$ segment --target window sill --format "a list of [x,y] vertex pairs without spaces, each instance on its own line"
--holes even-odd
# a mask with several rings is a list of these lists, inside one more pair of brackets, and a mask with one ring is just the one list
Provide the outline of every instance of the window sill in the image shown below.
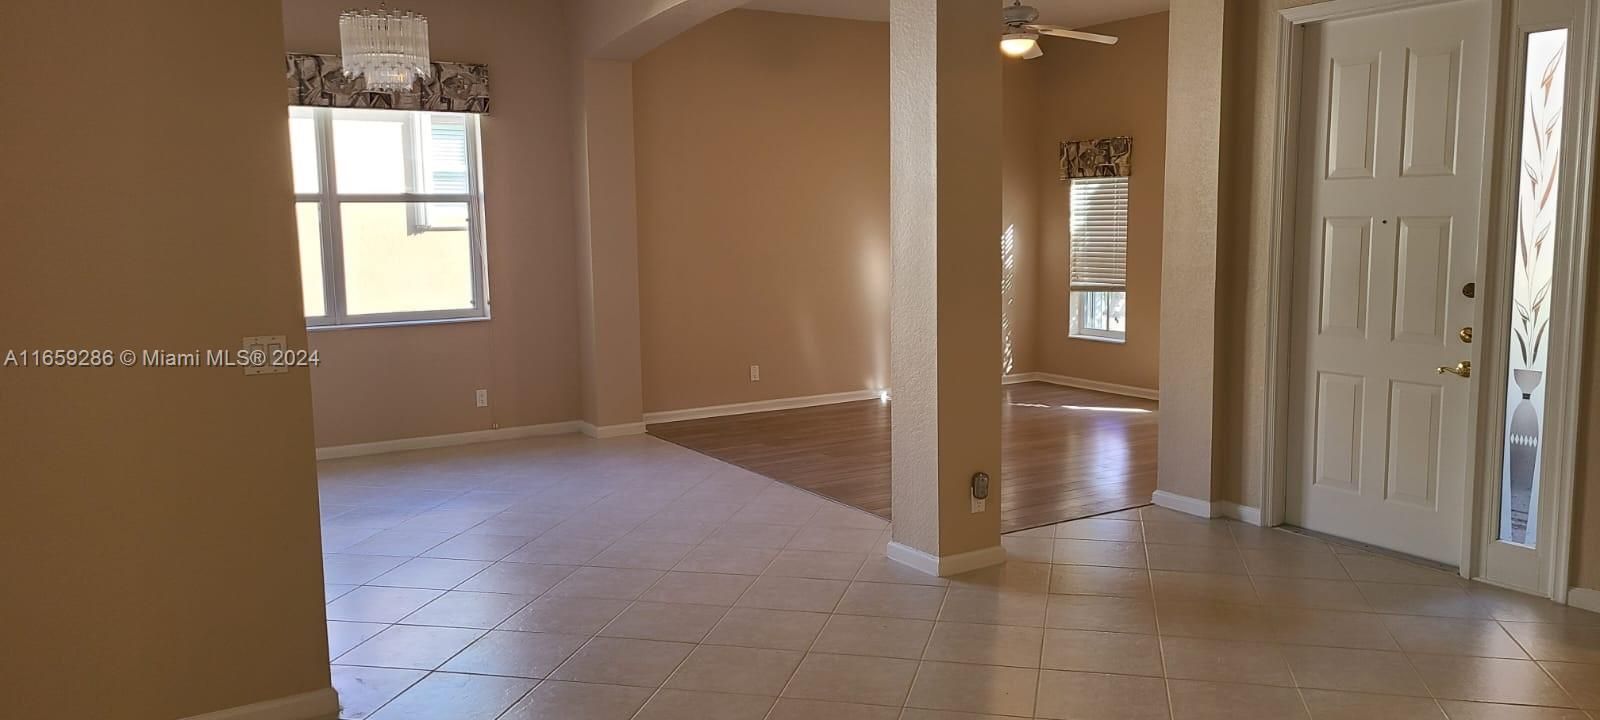
[[1073,334],[1069,334],[1069,339],[1074,340],[1080,340],[1106,344],[1121,345],[1126,344],[1126,338],[1114,338]]
[[425,326],[444,325],[484,322],[492,320],[490,315],[472,317],[378,322],[307,326],[307,333],[318,333],[331,331],[415,327]]

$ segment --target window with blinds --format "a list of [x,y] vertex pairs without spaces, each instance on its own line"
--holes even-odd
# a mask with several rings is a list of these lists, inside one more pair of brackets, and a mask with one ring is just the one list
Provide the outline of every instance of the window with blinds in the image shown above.
[[1125,339],[1126,277],[1129,179],[1125,177],[1074,178],[1070,183],[1070,213],[1069,282],[1071,310],[1070,336],[1097,340],[1120,341]]
[[1125,292],[1128,203],[1128,177],[1080,178],[1071,181],[1070,262],[1070,282],[1072,291]]

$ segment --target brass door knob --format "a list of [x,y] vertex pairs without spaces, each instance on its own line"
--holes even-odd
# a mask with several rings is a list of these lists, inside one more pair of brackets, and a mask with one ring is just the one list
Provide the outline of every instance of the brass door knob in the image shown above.
[[1471,375],[1471,361],[1461,361],[1455,367],[1446,366],[1437,368],[1438,374],[1450,373],[1463,378],[1469,378]]
[[1459,331],[1458,335],[1462,342],[1468,344],[1472,343],[1473,335],[1473,329],[1470,327],[1464,327]]

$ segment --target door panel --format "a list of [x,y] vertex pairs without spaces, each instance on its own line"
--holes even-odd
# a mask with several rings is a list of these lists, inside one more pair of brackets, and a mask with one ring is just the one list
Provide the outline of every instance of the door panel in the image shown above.
[[1365,336],[1367,327],[1368,285],[1370,262],[1370,238],[1371,218],[1328,218],[1325,223],[1322,257],[1322,280],[1320,330],[1322,334],[1358,338]]
[[1460,45],[1441,50],[1408,50],[1403,163],[1403,176],[1447,175],[1455,173],[1456,132],[1458,125],[1458,104]]
[[1439,481],[1439,459],[1442,452],[1441,435],[1442,390],[1440,386],[1397,381],[1390,384],[1388,428],[1390,453],[1386,476],[1386,497],[1389,501],[1410,504],[1427,512],[1437,508]]
[[1458,289],[1477,278],[1478,218],[1489,50],[1487,2],[1466,0],[1308,26],[1305,31],[1295,237],[1295,301],[1292,356],[1291,471],[1286,508],[1289,523],[1452,564],[1459,562],[1470,426],[1468,412],[1472,381],[1435,372],[1471,356],[1455,331],[1472,323],[1473,305]]
[[1317,402],[1315,471],[1314,482],[1318,487],[1330,488],[1360,494],[1360,470],[1363,417],[1364,378],[1334,373],[1322,373],[1319,377]]
[[1447,335],[1445,322],[1449,300],[1448,275],[1451,253],[1451,218],[1440,218],[1400,218],[1396,265],[1396,290],[1394,300],[1394,328],[1393,339],[1397,342],[1437,346],[1446,345]]
[[1373,176],[1375,128],[1377,113],[1377,90],[1380,58],[1375,56],[1332,59],[1330,104],[1328,110],[1329,125],[1328,142],[1328,178],[1369,178]]

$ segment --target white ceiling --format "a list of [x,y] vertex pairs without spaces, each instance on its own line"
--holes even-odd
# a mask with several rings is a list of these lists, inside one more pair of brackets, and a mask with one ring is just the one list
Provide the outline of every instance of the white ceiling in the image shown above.
[[[1116,20],[1140,16],[1168,10],[1170,0],[1023,0],[1024,3],[1039,8],[1041,23],[1075,27],[1085,27]],[[745,7],[761,10],[854,19],[888,21],[888,0],[749,0]],[[1010,0],[1001,0],[998,4],[1002,6],[1010,4]],[[995,21],[999,22],[999,12]]]

